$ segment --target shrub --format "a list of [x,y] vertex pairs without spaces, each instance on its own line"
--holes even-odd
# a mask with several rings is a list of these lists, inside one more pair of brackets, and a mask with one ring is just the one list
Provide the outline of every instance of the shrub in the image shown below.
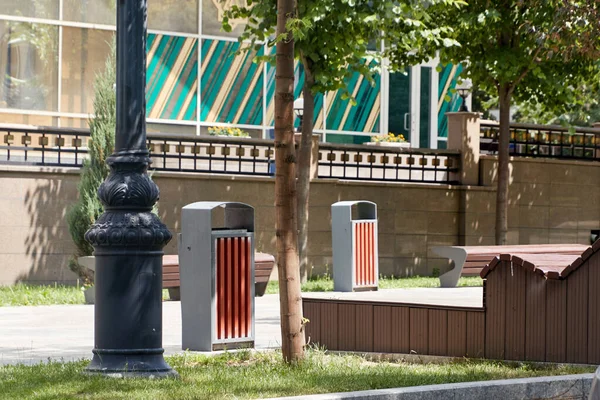
[[77,263],[77,257],[93,255],[93,248],[83,237],[104,210],[97,194],[98,188],[110,173],[105,159],[113,153],[115,140],[116,118],[116,94],[114,88],[116,80],[116,54],[114,42],[111,48],[111,54],[105,64],[105,70],[96,77],[94,85],[95,92],[94,105],[94,116],[90,121],[90,138],[88,142],[89,157],[84,161],[81,173],[81,179],[78,186],[79,197],[77,202],[70,208],[67,214],[67,220],[70,234],[77,248],[77,253],[69,260],[69,268],[74,272],[87,284],[93,283],[93,273]]
[[240,137],[245,137],[247,138],[251,136],[246,132],[238,128],[220,127],[210,127],[208,130],[210,136],[217,136]]

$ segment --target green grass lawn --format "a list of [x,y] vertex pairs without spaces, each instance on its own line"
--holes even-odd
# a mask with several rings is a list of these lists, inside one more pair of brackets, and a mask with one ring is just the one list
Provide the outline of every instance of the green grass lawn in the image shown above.
[[[424,277],[416,276],[414,277],[401,278],[387,277],[381,277],[379,280],[379,289],[385,289],[411,288],[428,287],[440,287],[439,278],[433,277]],[[333,291],[333,280],[329,277],[320,277],[311,279],[302,285],[302,292],[320,292]],[[483,286],[483,280],[478,277],[461,277],[458,282],[458,286]],[[279,290],[277,281],[270,281],[266,291],[267,294],[277,294]]]
[[[10,286],[0,286],[0,307],[5,306],[26,306],[57,305],[85,304],[83,291],[79,288],[72,286],[56,285],[50,286],[32,285],[20,283]],[[163,291],[163,299],[168,299],[168,292],[165,288]]]
[[[65,286],[61,285],[47,286],[32,285],[20,283],[12,286],[0,286],[0,306],[28,306],[51,305],[84,304],[84,297],[81,289],[73,286]],[[379,284],[380,289],[429,287],[439,287],[439,279],[432,277],[417,277],[406,278],[380,277]],[[319,277],[310,280],[301,286],[303,292],[333,291],[333,280],[329,277]],[[478,277],[461,277],[457,286],[482,286],[482,279]],[[276,294],[279,290],[277,281],[270,281],[266,290],[266,294]],[[163,299],[168,300],[168,291],[163,289]]]
[[329,355],[319,350],[308,350],[306,361],[294,366],[284,365],[279,352],[252,353],[248,351],[212,356],[202,356],[186,354],[167,358],[168,363],[179,372],[181,379],[150,380],[134,379],[112,379],[85,376],[81,374],[88,361],[61,364],[57,362],[28,366],[10,366],[0,367],[0,398],[13,399],[161,399],[247,399],[375,389],[446,383],[594,372],[593,368],[492,362],[488,361],[460,361],[445,365],[378,362],[370,362],[360,357],[351,355]]
[[20,283],[12,286],[0,286],[0,306],[28,306],[51,305],[84,304],[84,296],[81,289],[73,286],[61,286],[63,285],[48,286],[30,285]]

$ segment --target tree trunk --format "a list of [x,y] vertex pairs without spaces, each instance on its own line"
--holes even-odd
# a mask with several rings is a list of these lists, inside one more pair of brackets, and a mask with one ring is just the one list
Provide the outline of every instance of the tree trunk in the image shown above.
[[[283,360],[290,363],[302,359],[304,355],[304,336],[298,253],[297,248],[296,191],[296,159],[294,139],[293,112],[294,90],[294,43],[290,34],[288,40],[278,41],[276,47],[276,82],[275,105],[275,155],[276,165],[275,190],[277,259],[278,267],[282,345]],[[294,0],[278,0],[277,35],[288,34],[285,24],[294,11]]]
[[310,71],[304,62],[305,80],[303,90],[304,106],[302,128],[302,137],[299,151],[298,192],[298,225],[300,265],[300,274],[302,283],[307,280],[308,272],[308,254],[307,250],[308,244],[309,197],[310,185],[311,156],[312,138],[314,115],[314,96],[312,92],[312,88],[314,81]]
[[496,245],[503,245],[507,244],[508,219],[508,204],[509,178],[509,153],[510,131],[510,114],[511,94],[510,87],[507,83],[499,86],[500,125],[499,127],[498,152],[498,174],[496,208]]

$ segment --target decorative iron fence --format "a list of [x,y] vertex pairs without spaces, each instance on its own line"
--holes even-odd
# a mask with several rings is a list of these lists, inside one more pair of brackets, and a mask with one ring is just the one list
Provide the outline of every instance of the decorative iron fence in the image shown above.
[[[456,183],[454,173],[459,171],[459,153],[455,151],[440,151],[420,149],[399,149],[391,147],[358,145],[342,145],[327,143],[319,143],[318,177],[357,180],[435,183]],[[261,176],[272,176],[275,170],[274,141],[258,139],[148,133],[147,138],[148,146],[152,160],[151,170]],[[24,126],[0,125],[0,163],[4,164],[67,167],[81,167],[88,153],[89,130]]]
[[[572,129],[555,125],[510,124],[510,143],[509,151],[511,155],[518,156],[586,160],[600,160],[600,129],[590,128],[578,128]],[[481,121],[481,141],[480,146],[482,153],[495,154],[498,149],[498,141],[499,127],[498,123],[490,121]]]
[[456,179],[460,168],[458,151],[400,148],[383,146],[351,145],[343,145],[328,143],[319,143],[318,174],[319,178],[332,178],[352,180],[392,181],[403,182],[440,183],[454,184],[458,183]]
[[[271,175],[274,169],[274,158],[273,141],[265,140],[204,136],[160,134],[148,134],[147,141],[153,163],[150,169],[162,171],[173,171],[266,176]],[[88,153],[89,130],[78,130],[59,128],[13,126],[2,125],[0,129],[0,163],[6,164],[69,167],[81,167]]]

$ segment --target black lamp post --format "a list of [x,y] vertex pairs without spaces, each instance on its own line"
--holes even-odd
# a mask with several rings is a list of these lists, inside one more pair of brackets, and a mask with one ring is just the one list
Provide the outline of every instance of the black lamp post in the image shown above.
[[469,110],[466,103],[466,100],[472,89],[472,84],[470,80],[471,79],[465,79],[458,85],[457,85],[456,89],[462,99],[462,103],[459,112],[469,112]]
[[162,377],[178,375],[163,359],[162,336],[162,249],[173,236],[152,210],[159,196],[159,189],[146,173],[150,162],[146,141],[145,108],[147,10],[147,0],[117,0],[117,110],[115,152],[106,161],[112,171],[97,192],[106,210],[86,234],[86,239],[94,246],[96,263],[95,286],[95,343],[92,361],[85,372],[110,376]]
[[303,98],[299,98],[294,101],[293,105],[294,111],[296,115],[299,119],[299,126],[298,128],[299,132],[302,132],[303,116],[304,105],[303,102]]

